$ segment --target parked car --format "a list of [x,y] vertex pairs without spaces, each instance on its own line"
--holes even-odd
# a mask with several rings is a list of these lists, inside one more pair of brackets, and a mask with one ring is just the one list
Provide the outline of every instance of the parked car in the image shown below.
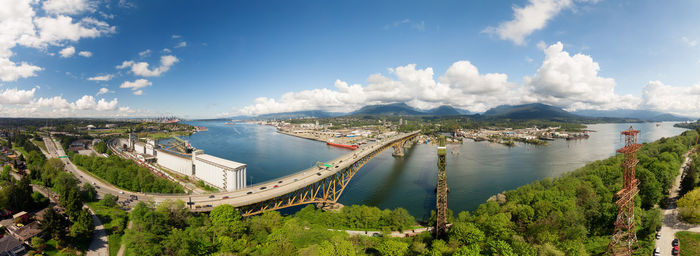
[[672,242],[672,246],[677,247],[675,246],[679,246],[679,239],[675,238]]
[[660,233],[657,232],[656,234],[656,238],[657,240],[660,239],[661,236]]
[[215,196],[214,195],[210,195],[209,198],[214,198]]
[[657,232],[661,231],[662,227],[663,226],[657,226],[656,230]]
[[674,255],[679,255],[679,248],[680,247],[676,246],[672,249],[671,254]]
[[654,256],[660,256],[660,248],[657,247],[657,249],[656,247],[653,253]]

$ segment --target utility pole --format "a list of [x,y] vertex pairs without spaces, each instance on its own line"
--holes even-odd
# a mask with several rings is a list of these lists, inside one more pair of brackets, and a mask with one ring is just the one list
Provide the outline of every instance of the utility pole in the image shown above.
[[437,150],[438,159],[437,163],[438,169],[437,196],[437,203],[435,235],[437,237],[441,237],[446,233],[447,225],[447,195],[446,172],[446,155],[445,136],[440,136],[438,140],[439,142]]
[[620,133],[625,136],[625,146],[617,150],[618,153],[623,153],[625,157],[621,165],[624,169],[623,176],[623,188],[616,194],[618,198],[616,202],[619,208],[617,218],[615,222],[615,228],[607,250],[612,255],[631,255],[634,250],[633,246],[637,244],[634,210],[634,197],[639,192],[638,187],[639,181],[635,176],[635,167],[639,161],[636,157],[636,152],[641,148],[641,144],[637,144],[637,136],[640,131],[633,129],[631,125],[629,129]]

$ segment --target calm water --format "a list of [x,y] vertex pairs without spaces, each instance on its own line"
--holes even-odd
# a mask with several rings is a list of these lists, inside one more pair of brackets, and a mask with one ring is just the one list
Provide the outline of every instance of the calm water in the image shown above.
[[[466,210],[473,210],[494,194],[521,186],[546,177],[555,177],[591,162],[612,156],[623,143],[619,133],[631,124],[598,124],[587,127],[593,131],[589,139],[572,141],[560,140],[552,141],[546,146],[536,146],[520,144],[513,148],[491,143],[467,141],[460,145],[448,145],[447,165],[448,185],[451,191],[448,195],[448,207],[456,213]],[[209,131],[197,133],[187,138],[196,148],[203,149],[206,153],[247,164],[248,183],[256,183],[290,174],[312,166],[318,161],[328,161],[350,151],[328,146],[324,143],[276,133],[275,127],[245,124],[229,125],[217,121],[189,122],[189,124],[207,126]],[[387,208],[403,207],[418,219],[427,219],[430,210],[435,208],[435,194],[437,163],[435,146],[420,144],[411,148],[403,158],[391,157],[391,150],[387,150],[373,159],[358,172],[340,199],[341,204],[363,204]],[[673,123],[664,123],[658,128],[655,123],[632,124],[641,131],[640,142],[647,142],[680,134],[684,129],[673,127]]]

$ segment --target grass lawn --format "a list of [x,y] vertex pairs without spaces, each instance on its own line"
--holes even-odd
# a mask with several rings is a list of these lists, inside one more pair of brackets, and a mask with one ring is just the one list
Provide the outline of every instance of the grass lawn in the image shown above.
[[42,149],[46,152],[48,152],[47,148],[43,140],[40,141],[32,140],[33,143]]
[[692,232],[683,231],[676,233],[676,237],[680,240],[680,256],[689,256],[694,255],[692,256],[700,255],[700,233],[696,233]]
[[51,256],[61,256],[78,255],[78,252],[72,249],[60,249],[62,250],[57,249],[57,241],[53,239],[46,241],[46,246],[43,251],[44,255]]
[[123,223],[119,223],[120,221],[124,222],[128,221],[128,213],[118,208],[111,208],[103,206],[100,202],[91,202],[87,203],[95,212],[98,217],[103,223],[104,227],[108,234],[108,238],[109,250],[110,255],[116,255],[119,250],[121,243],[122,233],[114,233],[114,228],[118,225],[124,225]]

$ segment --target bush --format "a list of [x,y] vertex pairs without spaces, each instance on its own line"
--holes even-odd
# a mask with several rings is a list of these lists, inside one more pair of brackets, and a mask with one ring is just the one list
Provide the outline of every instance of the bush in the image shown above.
[[700,188],[697,188],[689,192],[682,197],[682,198],[677,201],[678,210],[683,219],[691,223],[700,223]]

